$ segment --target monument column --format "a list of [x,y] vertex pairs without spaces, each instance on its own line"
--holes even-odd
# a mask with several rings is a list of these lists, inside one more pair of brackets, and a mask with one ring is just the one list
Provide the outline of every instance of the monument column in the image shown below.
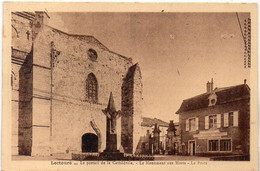
[[107,118],[106,137],[106,148],[102,154],[101,152],[101,156],[102,156],[106,159],[119,159],[123,158],[124,155],[117,150],[117,140],[116,123],[117,119],[121,117],[120,111],[116,111],[112,92],[111,91],[107,108],[101,111],[105,114]]

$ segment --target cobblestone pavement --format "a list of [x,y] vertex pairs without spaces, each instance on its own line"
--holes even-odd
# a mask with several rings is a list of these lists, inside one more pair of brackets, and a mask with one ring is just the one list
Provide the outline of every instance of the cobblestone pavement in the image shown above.
[[158,160],[170,160],[168,161],[175,160],[187,160],[194,161],[192,160],[197,161],[209,161],[210,159],[209,157],[205,157],[191,156],[185,156],[169,155],[155,155],[154,158],[155,156],[155,161]]

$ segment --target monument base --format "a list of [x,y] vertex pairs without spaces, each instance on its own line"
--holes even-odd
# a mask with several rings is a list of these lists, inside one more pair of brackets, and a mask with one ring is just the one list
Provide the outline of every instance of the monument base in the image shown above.
[[118,150],[112,152],[110,151],[104,150],[104,152],[100,153],[100,159],[103,160],[123,160],[124,158],[124,153],[122,153]]

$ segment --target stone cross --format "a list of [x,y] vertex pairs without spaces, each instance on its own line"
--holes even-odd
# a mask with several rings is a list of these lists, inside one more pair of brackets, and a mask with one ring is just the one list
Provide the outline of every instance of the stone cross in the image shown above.
[[27,36],[28,41],[30,37],[30,32],[28,31],[26,32]]
[[106,115],[107,119],[107,128],[106,133],[107,131],[106,138],[106,151],[113,152],[119,151],[117,149],[117,141],[116,122],[119,117],[120,119],[121,113],[120,111],[116,111],[114,103],[113,95],[111,91],[107,108],[101,111]]

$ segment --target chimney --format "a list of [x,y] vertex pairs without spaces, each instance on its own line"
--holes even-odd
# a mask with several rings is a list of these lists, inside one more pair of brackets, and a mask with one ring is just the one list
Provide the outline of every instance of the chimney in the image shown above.
[[208,94],[210,91],[211,82],[210,84],[209,80],[206,85],[207,90],[206,88]]
[[213,79],[212,77],[211,82],[208,81],[206,85],[207,91],[207,93],[209,93],[213,91]]
[[247,80],[245,79],[244,79],[244,83],[245,85]]
[[211,78],[211,89],[210,89],[212,93],[213,89],[213,78]]

